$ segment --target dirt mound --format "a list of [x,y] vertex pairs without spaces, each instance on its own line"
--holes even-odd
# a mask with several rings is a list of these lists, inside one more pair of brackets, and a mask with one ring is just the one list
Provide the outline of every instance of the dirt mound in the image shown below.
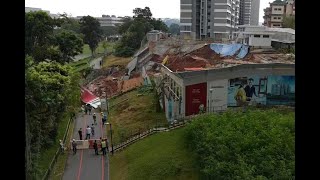
[[184,71],[184,68],[203,68],[210,67],[211,65],[208,60],[197,56],[191,55],[187,55],[181,58],[177,57],[170,57],[169,60],[169,65],[167,65],[171,70],[176,71]]

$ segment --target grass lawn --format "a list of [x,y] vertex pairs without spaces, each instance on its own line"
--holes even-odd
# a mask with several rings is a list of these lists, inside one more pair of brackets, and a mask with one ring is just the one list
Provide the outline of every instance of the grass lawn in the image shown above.
[[40,175],[41,179],[42,177],[48,168],[53,158],[59,147],[59,139],[63,139],[64,134],[67,127],[68,122],[69,118],[69,114],[68,113],[64,113],[62,117],[62,119],[59,125],[57,134],[56,143],[46,150],[42,151],[40,155],[39,162]]
[[[88,44],[85,44],[83,47],[83,53],[81,54],[90,55],[91,55],[91,51]],[[112,52],[114,51],[114,47],[115,43],[113,42],[107,42],[107,52]],[[104,49],[102,45],[102,42],[100,42],[96,50],[96,53],[104,53]]]
[[74,67],[76,72],[82,71],[83,70],[89,67],[89,62],[91,59],[91,57],[87,57],[89,58],[85,58],[75,62],[71,62],[70,65],[70,66]]
[[120,141],[124,141],[127,137],[131,135],[139,132],[139,130],[144,131],[150,128],[152,128],[157,124],[167,124],[167,120],[166,120],[164,112],[156,113],[155,110],[154,97],[152,93],[145,93],[141,96],[137,96],[139,93],[137,89],[132,91],[110,100],[110,107],[111,105],[110,115],[107,121],[112,123],[114,145],[120,142]]
[[103,61],[104,62],[103,67],[119,66],[127,67],[125,66],[132,60],[131,57],[125,58],[121,57],[117,57],[113,55],[111,55],[106,57],[105,57]]
[[199,179],[199,173],[195,161],[196,160],[194,154],[190,152],[186,146],[187,142],[184,135],[185,131],[184,127],[179,129],[168,132],[159,133],[148,137],[130,146],[126,149],[120,152],[115,153],[110,159],[110,179],[124,180],[128,179],[133,180],[138,180],[142,179],[146,180],[150,179],[151,180],[174,180],[178,179],[185,180],[194,180]]

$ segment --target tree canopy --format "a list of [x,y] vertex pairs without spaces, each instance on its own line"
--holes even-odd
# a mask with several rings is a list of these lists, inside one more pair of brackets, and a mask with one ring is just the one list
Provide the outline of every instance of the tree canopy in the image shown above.
[[118,30],[121,35],[122,33],[122,38],[121,40],[117,45],[115,49],[115,55],[118,56],[122,56],[126,57],[131,56],[133,55],[135,50],[139,49],[141,45],[142,41],[147,33],[152,29],[156,30],[160,30],[166,32],[168,31],[168,28],[162,20],[153,18],[152,15],[151,11],[149,7],[145,7],[144,9],[139,8],[135,8],[133,11],[134,15],[133,18],[131,18],[127,17],[123,19],[123,24],[119,26]]
[[25,55],[29,55],[32,56],[35,62],[40,62],[48,59],[53,61],[57,61],[62,63],[69,62],[72,57],[81,53],[82,49],[83,43],[80,37],[75,31],[60,29],[59,31],[55,31],[54,29],[62,26],[71,19],[52,19],[47,13],[42,11],[37,12],[30,12],[26,13],[25,18]]
[[62,31],[61,33],[57,34],[55,38],[55,42],[59,49],[62,55],[62,60],[65,62],[70,62],[75,55],[82,53],[83,47],[83,42],[81,38],[73,32],[71,31]]
[[94,52],[96,48],[97,48],[99,43],[102,39],[102,32],[100,28],[100,24],[98,20],[90,16],[85,16],[80,19],[80,29],[83,34],[84,34],[84,43],[88,44],[92,53],[92,56],[94,56]]
[[180,33],[180,26],[178,24],[172,23],[169,28],[169,32],[172,34],[174,34],[179,35]]
[[295,29],[295,16],[285,16],[283,19],[283,27],[286,28],[290,28]]
[[36,12],[29,12],[25,14],[25,56],[25,102],[26,142],[26,147],[25,151],[26,157],[26,173],[27,179],[42,179],[39,164],[41,153],[51,147],[55,147],[57,143],[57,136],[59,124],[63,118],[67,114],[76,112],[76,108],[80,103],[80,89],[79,84],[80,74],[74,72],[72,67],[67,64],[71,59],[72,56],[79,54],[82,50],[83,44],[82,40],[76,32],[70,30],[68,31],[64,29],[54,32],[54,29],[63,25],[64,19],[53,19],[45,12],[40,11]]

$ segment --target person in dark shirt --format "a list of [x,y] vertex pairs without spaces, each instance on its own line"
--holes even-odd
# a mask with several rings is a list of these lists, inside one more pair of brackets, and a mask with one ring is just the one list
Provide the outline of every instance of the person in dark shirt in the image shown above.
[[249,82],[248,84],[244,89],[246,93],[247,101],[251,101],[253,94],[257,97],[258,97],[255,90],[255,87],[252,85],[254,80],[251,78],[248,80]]

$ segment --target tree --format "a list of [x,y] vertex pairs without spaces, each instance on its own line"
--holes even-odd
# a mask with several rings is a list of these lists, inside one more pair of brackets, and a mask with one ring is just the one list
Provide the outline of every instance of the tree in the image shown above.
[[172,23],[169,28],[169,33],[179,35],[180,33],[180,26],[178,24]]
[[41,61],[47,58],[51,54],[48,54],[47,50],[52,44],[54,38],[53,37],[53,29],[55,26],[55,22],[46,12],[40,11],[36,11],[38,12],[31,12],[25,13],[25,55],[28,55],[33,56],[34,60],[37,62]]
[[127,31],[133,22],[133,19],[130,17],[126,17],[122,18],[122,20],[123,23],[122,24],[118,26],[118,33],[123,34]]
[[54,30],[56,34],[59,33],[64,30],[72,31],[78,34],[80,34],[81,33],[80,28],[80,26],[79,21],[76,20],[70,17],[65,13],[64,14],[60,14],[60,18],[55,20],[57,21],[57,25],[58,24],[60,28]]
[[105,27],[101,27],[101,30],[104,37],[107,37],[113,35],[117,35],[118,33],[118,27],[110,26],[103,26]]
[[82,53],[83,47],[83,42],[81,38],[73,32],[71,31],[63,31],[61,32],[55,36],[56,40],[56,44],[58,47],[62,55],[62,58],[63,62],[70,62],[74,56],[79,54]]
[[149,7],[145,7],[144,9],[139,8],[135,8],[133,11],[134,15],[134,18],[143,18],[148,20],[149,21],[151,20],[152,16],[152,15],[151,11]]
[[100,28],[100,24],[98,20],[90,16],[85,16],[80,19],[80,29],[81,31],[84,35],[84,43],[88,44],[92,53],[92,56],[94,56],[94,52],[96,48],[97,48],[99,43],[102,38],[102,33]]
[[295,16],[286,16],[284,17],[283,18],[283,27],[286,28],[290,28],[295,29]]
[[73,72],[71,67],[67,65],[62,65],[57,62],[44,62],[36,63],[32,57],[27,56],[25,60],[25,91],[26,127],[27,127],[26,136],[28,151],[26,152],[28,161],[27,174],[28,179],[36,179],[39,174],[38,169],[38,160],[40,156],[40,152],[55,143],[56,143],[57,128],[62,116],[65,111],[71,112],[75,112],[74,106],[75,107],[79,106],[80,91],[78,83],[79,83],[79,74]]
[[108,47],[107,41],[105,39],[102,44],[102,45],[104,49],[104,55],[106,55],[107,45]]
[[119,27],[119,31],[122,35],[121,41],[118,43],[115,49],[115,55],[118,56],[123,56],[127,57],[133,55],[135,50],[139,49],[140,46],[142,41],[147,33],[152,29],[156,29],[164,31],[168,31],[168,27],[159,19],[152,18],[152,14],[149,7],[145,7],[144,9],[139,8],[135,8],[133,11],[135,15],[134,14],[133,19],[129,18],[128,17],[124,19],[124,23]]
[[151,23],[153,27],[153,29],[158,30],[165,32],[169,32],[167,31],[169,30],[167,25],[160,19],[157,19],[153,18],[151,22]]

